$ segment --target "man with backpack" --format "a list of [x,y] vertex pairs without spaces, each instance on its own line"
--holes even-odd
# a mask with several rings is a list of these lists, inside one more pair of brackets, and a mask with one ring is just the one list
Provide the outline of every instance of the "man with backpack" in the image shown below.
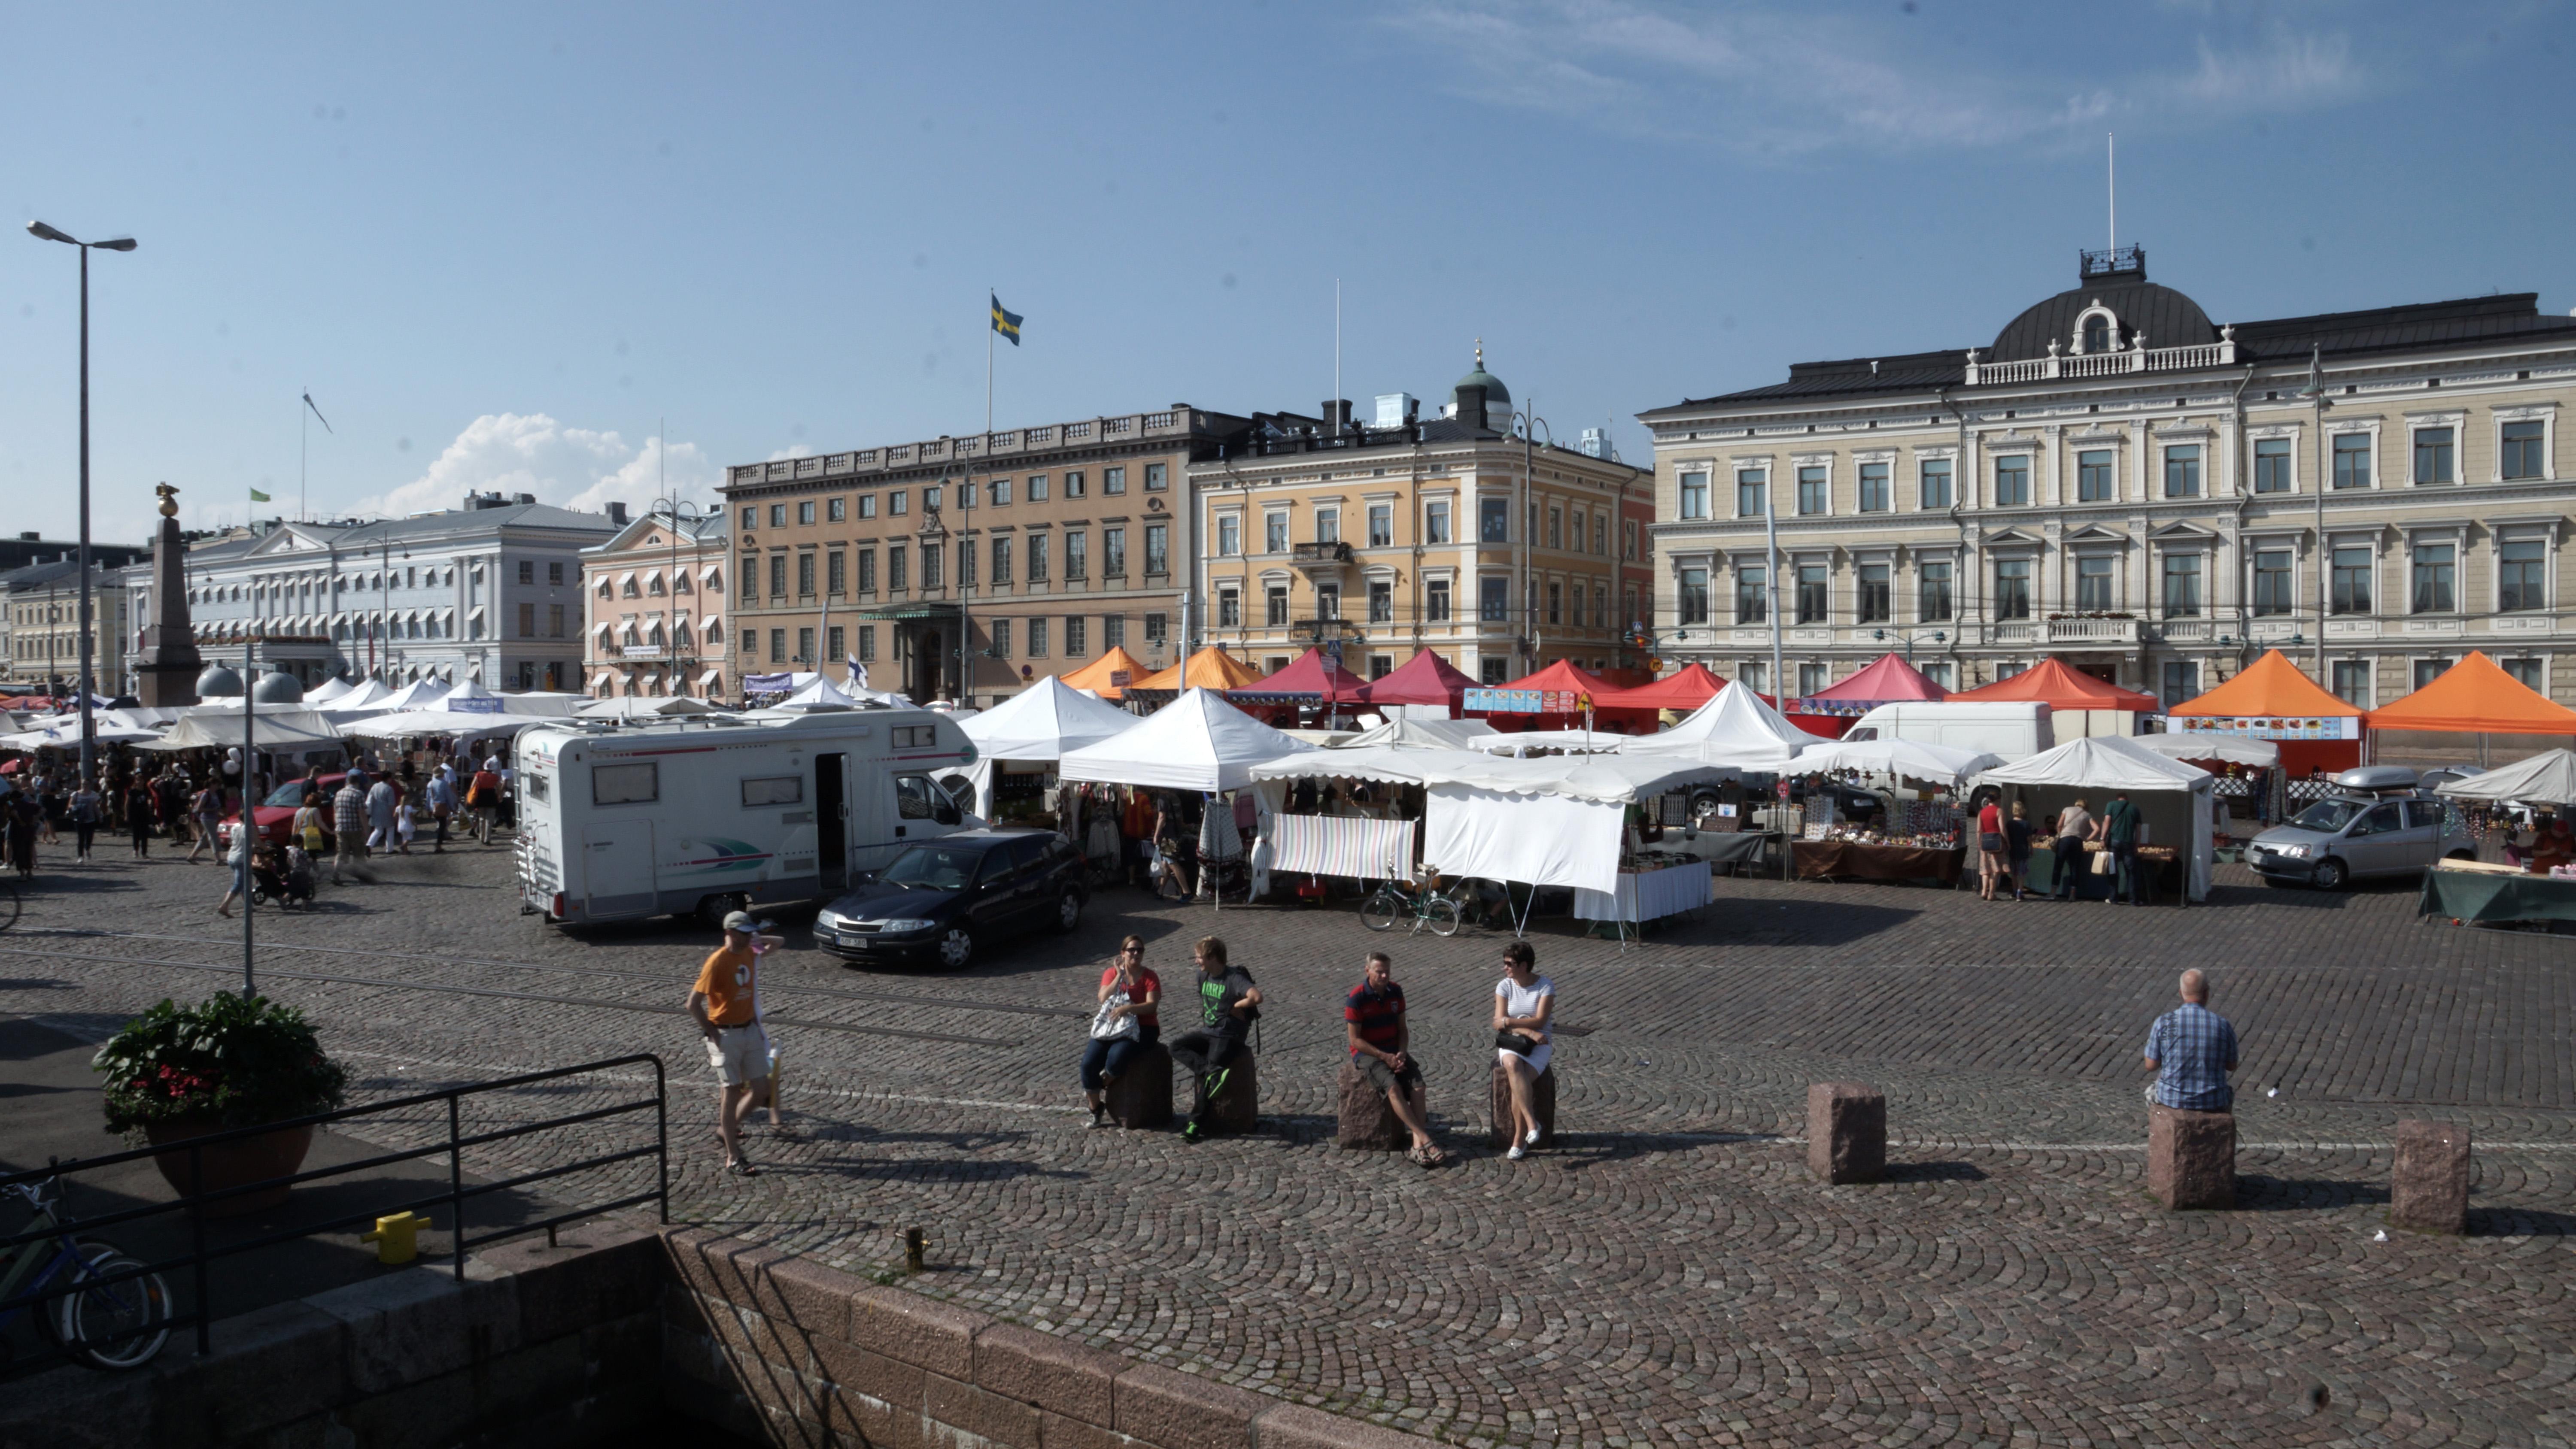
[[1195,1102],[1182,1131],[1186,1141],[1202,1141],[1211,1104],[1224,1089],[1239,1052],[1244,1051],[1251,1024],[1257,1017],[1262,994],[1248,973],[1229,965],[1223,939],[1211,936],[1200,939],[1194,946],[1200,1014],[1200,1026],[1168,1041],[1167,1048],[1173,1060],[1193,1075]]
[[499,808],[502,789],[497,757],[488,757],[472,777],[467,792],[467,804],[473,815],[475,832],[481,843],[488,846]]

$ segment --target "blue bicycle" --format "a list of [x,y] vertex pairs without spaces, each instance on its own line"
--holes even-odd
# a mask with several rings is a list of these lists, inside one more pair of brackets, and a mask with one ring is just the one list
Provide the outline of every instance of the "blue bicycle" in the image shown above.
[[[27,1239],[0,1255],[0,1303],[28,1300],[0,1313],[0,1329],[5,1329],[32,1308],[46,1334],[73,1356],[99,1369],[128,1370],[149,1362],[167,1342],[173,1312],[171,1295],[161,1276],[108,1244],[78,1240],[68,1233]],[[24,1232],[45,1231],[60,1225],[55,1212],[61,1190],[58,1177],[7,1189],[24,1198],[34,1213]]]

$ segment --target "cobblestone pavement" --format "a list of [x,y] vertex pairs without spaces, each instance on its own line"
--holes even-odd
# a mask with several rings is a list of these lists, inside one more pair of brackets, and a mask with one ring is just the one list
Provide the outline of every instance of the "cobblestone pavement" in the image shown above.
[[[805,947],[799,917],[766,994],[785,1054],[792,1136],[755,1136],[756,1180],[717,1173],[706,1073],[679,1007],[707,937],[667,923],[568,938],[516,913],[502,849],[386,862],[382,884],[329,889],[316,913],[260,916],[264,989],[313,1012],[371,1097],[647,1049],[673,1065],[674,1212],[869,1272],[886,1267],[904,1224],[929,1231],[928,1291],[1144,1358],[1469,1444],[2568,1443],[2576,1428],[2571,1187],[2576,1187],[2576,940],[2418,924],[2402,887],[2331,896],[2266,890],[2230,866],[2207,908],[1991,903],[1931,889],[1726,881],[1719,904],[1640,947],[1539,932],[1540,964],[1560,985],[1563,1146],[1515,1163],[1481,1147],[1487,1003],[1502,936],[1373,937],[1346,911],[1176,909],[1104,891],[1077,934],[1007,946],[956,976],[850,969]],[[1085,1131],[1072,1076],[1098,964],[1131,927],[1169,978],[1186,974],[1189,938],[1216,929],[1266,987],[1261,1134],[1188,1146],[1175,1135]],[[0,937],[0,1007],[95,1036],[162,994],[202,995],[239,971],[238,927],[213,917],[214,869],[106,859],[41,881],[17,930]],[[2243,1038],[2240,1211],[2166,1215],[2145,1194],[2138,1048],[2181,968],[2203,966]],[[1331,1146],[1338,997],[1376,944],[1393,946],[1454,1166],[1436,1171]],[[2449,1240],[2384,1229],[2390,1124],[2411,1115],[2466,1122],[2479,1140],[2472,1236]],[[1800,1137],[1808,1082],[1868,1080],[1888,1094],[1894,1170],[1880,1185],[1826,1189],[1805,1178]],[[596,1083],[485,1105],[485,1118],[572,1108],[631,1087]],[[468,1161],[497,1174],[549,1150],[532,1138]]]

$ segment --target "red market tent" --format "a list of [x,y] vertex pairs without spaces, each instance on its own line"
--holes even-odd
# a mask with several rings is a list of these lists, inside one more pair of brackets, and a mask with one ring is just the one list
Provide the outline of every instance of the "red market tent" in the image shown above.
[[1815,694],[1794,701],[1795,708],[1805,713],[1857,715],[1882,704],[1917,701],[1940,701],[1948,698],[1950,693],[1921,673],[1892,650],[1851,676]]
[[1369,682],[1325,660],[1319,648],[1311,647],[1279,671],[1244,686],[1226,691],[1228,699],[1236,703],[1296,703],[1310,701],[1327,704],[1357,703],[1369,699]]
[[2275,648],[2217,687],[2168,711],[2168,734],[2187,737],[2196,734],[2277,741],[2283,770],[2295,777],[2317,770],[2338,771],[2358,765],[2363,711],[2325,690]]
[[2122,688],[2074,670],[2052,655],[2025,672],[1977,689],[1949,694],[1948,699],[1954,702],[2037,702],[2049,704],[2053,710],[2112,710],[2152,713],[2160,708],[2154,696]]
[[2428,684],[2388,706],[2368,712],[2365,717],[2371,729],[2510,734],[2576,734],[2576,713],[2551,701],[2509,675],[2482,651],[2472,651]]
[[1508,690],[1569,691],[1585,695],[1597,696],[1614,691],[1614,687],[1597,675],[1582,669],[1570,661],[1560,659],[1531,674],[1496,687]]
[[1726,681],[1713,674],[1704,665],[1694,662],[1673,674],[1637,688],[1613,691],[1596,699],[1596,706],[1617,708],[1670,709],[1686,713],[1703,705],[1725,686]]
[[1464,690],[1475,686],[1475,680],[1449,664],[1434,651],[1424,647],[1408,662],[1365,686],[1365,702],[1376,705],[1439,705],[1448,707],[1454,715],[1461,705]]
[[[1637,728],[1652,729],[1655,710],[1608,703],[1608,698],[1621,692],[1616,685],[1562,658],[1529,675],[1494,687],[1506,691],[1555,692],[1593,700],[1593,725],[1608,732],[1634,732]],[[1575,710],[1546,713],[1467,711],[1488,720],[1499,731],[1570,728],[1584,723],[1579,703]]]

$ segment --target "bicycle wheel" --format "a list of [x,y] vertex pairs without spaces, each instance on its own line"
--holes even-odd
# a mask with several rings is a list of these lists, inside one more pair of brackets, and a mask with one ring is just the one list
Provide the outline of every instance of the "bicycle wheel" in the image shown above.
[[1438,937],[1454,936],[1462,922],[1455,902],[1444,895],[1433,895],[1424,901],[1421,916]]
[[105,1370],[125,1370],[139,1367],[155,1357],[167,1341],[173,1309],[169,1290],[159,1274],[151,1273],[114,1283],[96,1284],[90,1280],[143,1267],[139,1262],[101,1244],[83,1247],[86,1260],[81,1286],[58,1301],[57,1320],[62,1344],[85,1362]]
[[1391,929],[1400,914],[1406,914],[1405,905],[1392,890],[1381,889],[1364,903],[1360,913],[1363,924],[1370,930],[1383,932]]

